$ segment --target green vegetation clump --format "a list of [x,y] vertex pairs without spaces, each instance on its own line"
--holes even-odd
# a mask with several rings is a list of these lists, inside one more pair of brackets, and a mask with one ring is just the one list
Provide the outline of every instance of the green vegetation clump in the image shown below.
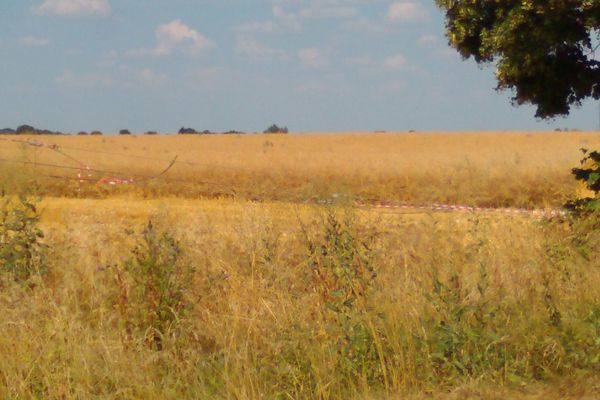
[[0,199],[0,272],[3,276],[20,283],[29,283],[33,278],[42,276],[48,272],[47,257],[47,248],[43,241],[44,233],[39,227],[39,217],[36,200],[33,196],[23,195],[12,197],[3,195]]
[[120,311],[124,320],[126,332],[129,337],[139,337],[149,346],[162,351],[165,338],[171,338],[178,333],[178,325],[190,307],[189,301],[186,297],[186,293],[189,288],[192,269],[183,259],[182,250],[176,240],[166,232],[158,232],[150,221],[143,231],[141,241],[134,247],[132,257],[126,260],[122,268],[118,269],[116,276],[119,294],[115,296],[117,300],[115,305]]
[[585,186],[591,195],[580,199],[570,201],[566,205],[567,208],[579,216],[600,211],[600,153],[596,151],[589,152],[587,149],[581,149],[585,156],[581,161],[581,168],[574,168],[572,172],[576,180]]
[[320,302],[323,308],[323,328],[328,335],[330,352],[337,355],[336,366],[342,378],[350,388],[358,382],[362,382],[367,385],[387,384],[386,367],[386,356],[383,352],[381,333],[376,328],[369,296],[374,287],[376,275],[372,237],[362,237],[359,231],[355,229],[353,217],[347,213],[343,219],[335,212],[330,209],[323,222],[323,230],[321,238],[307,239],[309,255],[308,263],[312,273],[314,289],[320,296]]

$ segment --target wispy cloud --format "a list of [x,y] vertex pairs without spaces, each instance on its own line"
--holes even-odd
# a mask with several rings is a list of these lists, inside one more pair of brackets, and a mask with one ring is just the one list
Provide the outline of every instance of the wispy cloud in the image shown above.
[[76,73],[69,69],[67,69],[60,75],[55,78],[55,82],[60,85],[71,88],[88,88],[100,86],[111,86],[113,83],[113,78],[107,74],[99,73]]
[[352,58],[348,58],[343,61],[345,65],[358,68],[370,74],[375,74],[381,76],[390,74],[394,75],[400,72],[407,73],[413,75],[421,75],[425,72],[420,67],[412,62],[402,53],[397,53],[381,58],[374,58],[370,56],[365,56]]
[[39,15],[77,16],[108,16],[111,12],[111,7],[108,0],[46,0],[42,3],[31,8],[33,12]]
[[428,11],[424,6],[416,2],[406,1],[404,2],[397,2],[390,5],[387,14],[387,18],[390,22],[397,23],[413,23],[427,21],[430,17]]
[[376,88],[378,93],[388,95],[392,95],[399,94],[404,92],[407,86],[405,82],[401,80],[395,79],[386,82],[380,85]]
[[258,60],[263,60],[276,59],[283,60],[288,58],[287,53],[283,50],[266,46],[251,35],[239,34],[236,38],[236,45],[235,50],[238,54]]
[[156,46],[152,48],[145,48],[130,50],[125,54],[129,56],[141,56],[164,57],[176,52],[180,52],[189,55],[196,55],[204,51],[215,47],[215,44],[196,30],[191,28],[178,19],[165,24],[160,25],[155,31],[156,41]]
[[44,47],[49,45],[49,39],[40,37],[30,36],[20,37],[16,42],[19,47]]
[[243,24],[235,28],[236,31],[242,33],[271,33],[280,32],[281,30],[279,25],[272,21],[262,21],[260,22],[251,22]]
[[355,32],[380,33],[384,33],[387,27],[378,20],[359,17],[360,18],[350,19],[345,21],[340,25],[341,29],[348,31]]
[[329,89],[327,85],[321,82],[315,81],[308,81],[297,84],[293,89],[293,92],[299,94],[307,95],[311,95],[320,94],[325,92]]
[[157,72],[150,68],[134,69],[127,66],[120,66],[119,76],[122,78],[126,78],[126,81],[122,83],[123,86],[128,87],[155,88],[163,86],[169,82],[169,77],[164,73]]
[[307,18],[318,18],[322,19],[331,18],[348,18],[358,15],[358,11],[355,7],[344,5],[339,5],[335,4],[331,5],[320,2],[314,2],[307,7],[300,10],[298,14],[300,17]]
[[284,30],[289,31],[298,31],[302,29],[302,25],[297,15],[293,13],[287,12],[282,6],[276,5],[272,7],[272,13],[276,23],[280,25]]
[[272,20],[253,22],[240,25],[235,29],[239,32],[268,33],[276,33],[297,32],[302,30],[305,21],[313,19],[346,19],[360,16],[357,8],[353,4],[357,1],[347,0],[340,1],[336,0],[312,0],[308,1],[296,0],[294,1],[275,1],[271,8],[272,16]]
[[91,72],[75,72],[70,69],[64,71],[54,79],[56,84],[70,89],[82,89],[100,87],[111,87],[140,88],[144,89],[161,87],[168,83],[170,79],[166,73],[159,72],[147,67],[139,69],[124,65],[119,65],[112,68],[99,70]]
[[326,52],[317,48],[307,48],[297,51],[298,58],[304,67],[309,68],[322,68],[328,65],[329,63],[328,57]]
[[396,54],[388,57],[384,59],[383,65],[387,68],[396,69],[403,69],[407,67],[408,63],[404,55],[400,54]]
[[367,4],[373,0],[273,0],[275,7],[282,8],[284,5],[293,10],[290,14],[296,17],[308,19],[314,18],[319,19],[349,18],[359,15],[359,11],[358,6],[362,4]]
[[424,34],[416,41],[417,45],[422,48],[426,48],[435,46],[438,42],[438,37],[432,34]]

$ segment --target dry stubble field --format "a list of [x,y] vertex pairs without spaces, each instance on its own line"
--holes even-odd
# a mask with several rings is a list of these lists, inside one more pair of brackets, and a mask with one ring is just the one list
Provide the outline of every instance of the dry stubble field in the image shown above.
[[[416,203],[447,202],[488,206],[557,207],[578,190],[569,173],[580,159],[579,147],[600,148],[600,137],[590,133],[548,133],[444,134],[414,133],[410,134],[278,135],[186,137],[35,137],[59,145],[62,152],[99,170],[115,171],[140,183],[122,188],[44,177],[48,175],[76,176],[77,170],[40,165],[72,166],[76,162],[55,151],[2,141],[0,158],[19,162],[3,162],[1,171],[6,192],[2,209],[2,279],[0,283],[0,398],[78,399],[82,398],[127,399],[235,398],[239,399],[460,398],[597,398],[600,394],[600,263],[598,259],[598,222],[467,213],[391,212],[353,207],[349,199],[395,200]],[[10,195],[31,185],[42,198],[34,211]],[[179,160],[164,176],[154,178],[176,154]],[[44,239],[32,239],[35,225],[44,231]],[[325,206],[315,203],[335,196],[337,204]],[[28,267],[34,272],[22,278],[16,273]]]

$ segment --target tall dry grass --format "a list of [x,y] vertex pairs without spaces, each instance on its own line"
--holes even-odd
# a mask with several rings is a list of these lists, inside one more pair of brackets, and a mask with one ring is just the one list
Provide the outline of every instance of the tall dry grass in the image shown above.
[[[125,189],[89,184],[78,186],[75,180],[49,178],[42,175],[61,175],[74,179],[76,171],[0,162],[1,171],[5,179],[5,187],[18,186],[23,173],[36,178],[45,194],[59,196],[105,197],[117,193],[125,192],[144,197],[172,195],[193,198],[231,197],[236,199],[299,201],[326,199],[335,194],[347,195],[354,198],[396,200],[418,203],[445,202],[487,206],[553,207],[563,204],[577,190],[569,171],[581,158],[580,148],[600,148],[600,136],[594,133],[424,133],[307,135],[233,135],[165,136],[45,137],[40,139],[60,146],[63,152],[97,169],[113,171],[123,177],[135,177],[138,183]],[[76,166],[74,161],[53,151],[0,141],[0,158],[25,160]],[[176,155],[179,159],[172,169],[158,179],[148,179],[161,172]],[[92,181],[99,179],[105,174],[92,174]]]
[[[74,399],[79,398],[133,399],[228,398],[246,399],[311,398],[319,399],[437,397],[518,397],[573,398],[598,396],[597,373],[600,366],[600,270],[597,258],[598,238],[590,227],[516,217],[487,217],[469,214],[402,214],[279,204],[219,201],[108,199],[46,199],[40,206],[51,272],[33,289],[4,281],[0,295],[0,398]],[[154,226],[180,240],[184,264],[194,266],[193,282],[185,296],[194,309],[180,316],[176,333],[166,336],[160,350],[127,331],[120,308],[132,305],[121,296],[119,276],[150,217]]]

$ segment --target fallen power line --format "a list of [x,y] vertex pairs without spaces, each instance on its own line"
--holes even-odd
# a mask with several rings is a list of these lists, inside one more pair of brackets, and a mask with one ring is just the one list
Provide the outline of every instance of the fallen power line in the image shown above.
[[[170,162],[172,159],[168,159],[143,155],[126,153],[116,152],[102,150],[88,149],[79,147],[67,146],[59,146],[56,144],[48,144],[45,146],[37,146],[40,147],[47,147],[52,149],[55,147],[61,149],[98,154],[103,154],[128,158],[132,158],[143,159],[151,161]],[[203,163],[183,160],[178,160],[178,164],[190,165],[202,167],[214,167],[215,165],[207,163]],[[34,145],[28,141],[23,141],[15,139],[8,139],[0,138],[2,140],[17,143]],[[236,168],[228,166],[217,166],[220,168],[236,170]]]

